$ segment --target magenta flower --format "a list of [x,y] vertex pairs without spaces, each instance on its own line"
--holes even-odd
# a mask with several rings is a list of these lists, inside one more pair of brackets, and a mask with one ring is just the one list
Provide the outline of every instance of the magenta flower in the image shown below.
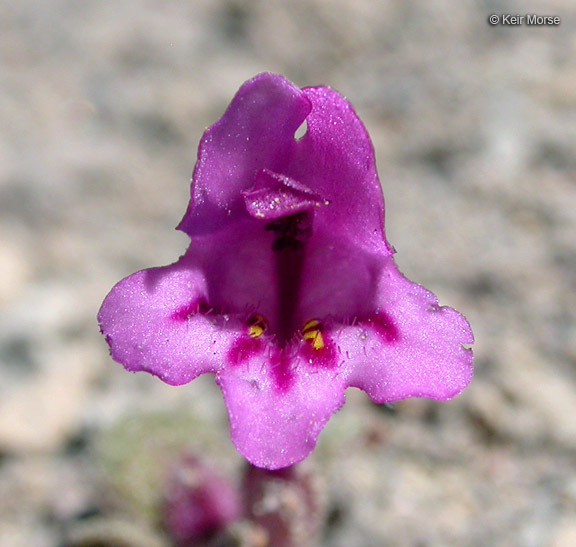
[[[254,465],[271,469],[282,468],[304,459],[314,448],[318,435],[332,414],[344,404],[346,387],[362,388],[378,404],[415,396],[447,401],[468,386],[472,376],[472,351],[462,346],[474,342],[467,320],[452,308],[439,307],[435,295],[406,279],[397,269],[384,233],[384,203],[370,138],[348,101],[327,86],[299,89],[280,75],[262,74],[244,84],[221,119],[203,134],[193,178],[191,202],[178,228],[190,236],[192,244],[176,264],[137,272],[117,284],[105,299],[98,317],[113,358],[130,370],[150,372],[169,384],[182,385],[205,373],[213,373],[223,393],[229,413],[232,439],[239,451]],[[294,133],[305,120],[308,133],[296,140]]]

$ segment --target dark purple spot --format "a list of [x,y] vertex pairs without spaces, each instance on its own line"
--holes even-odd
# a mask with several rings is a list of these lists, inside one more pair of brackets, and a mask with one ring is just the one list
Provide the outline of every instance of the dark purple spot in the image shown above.
[[372,330],[382,338],[385,342],[390,344],[400,342],[400,333],[398,328],[392,321],[389,315],[384,312],[379,312],[361,323]]
[[258,353],[262,350],[263,344],[261,340],[247,336],[244,336],[235,341],[228,353],[228,360],[232,366],[237,366]]
[[204,299],[196,299],[189,303],[185,305],[173,312],[170,318],[176,321],[185,321],[192,316],[198,314],[206,314],[211,310]]
[[283,394],[287,392],[293,384],[294,378],[294,372],[291,366],[291,360],[289,355],[287,355],[286,351],[279,349],[280,350],[273,351],[270,360],[270,371],[278,391]]
[[313,344],[308,341],[303,345],[302,354],[304,357],[310,364],[319,368],[332,369],[337,366],[338,362],[336,347],[332,340],[324,333],[322,333],[322,337],[324,345],[321,349],[314,349]]
[[[293,382],[294,374],[291,365],[291,360],[284,350],[277,347],[271,347],[270,355],[267,365],[274,383],[278,391],[283,394],[287,392]],[[244,336],[235,341],[228,353],[228,361],[231,366],[239,366],[251,358],[261,353],[265,348],[266,344],[262,339],[254,338],[248,336]]]

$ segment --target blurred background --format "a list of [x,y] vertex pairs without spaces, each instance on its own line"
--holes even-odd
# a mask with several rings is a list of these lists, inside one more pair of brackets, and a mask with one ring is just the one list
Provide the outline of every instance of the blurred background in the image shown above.
[[[168,467],[184,450],[199,454],[234,481],[243,462],[230,443],[223,402],[210,377],[174,389],[145,374],[130,375],[110,359],[95,319],[100,302],[115,282],[140,268],[171,263],[184,251],[188,238],[173,229],[185,212],[197,144],[204,129],[218,119],[241,83],[262,71],[280,72],[300,86],[326,84],[349,97],[373,138],[386,201],[386,228],[401,270],[467,316],[475,333],[476,377],[467,391],[447,404],[411,399],[386,410],[372,405],[364,394],[349,389],[347,406],[330,421],[309,464],[319,479],[327,507],[322,546],[382,546],[505,545],[566,547],[576,545],[576,9],[573,0],[524,1],[280,0],[123,0],[23,0],[0,2],[0,546],[127,545],[170,545],[159,523]],[[490,13],[557,15],[563,20],[559,27],[490,27],[486,20]]]

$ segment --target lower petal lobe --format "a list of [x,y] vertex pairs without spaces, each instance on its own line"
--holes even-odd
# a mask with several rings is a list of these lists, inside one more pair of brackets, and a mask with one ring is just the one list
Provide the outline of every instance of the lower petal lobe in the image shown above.
[[357,319],[354,325],[343,326],[334,334],[334,338],[344,358],[342,366],[347,371],[348,385],[364,389],[374,401],[380,403],[391,402],[411,397],[422,397],[440,400],[447,400],[457,395],[468,385],[473,375],[472,360],[472,351],[463,346],[473,342],[472,332],[465,318],[452,308],[439,306],[436,297],[424,288],[406,279],[399,271],[390,256],[386,261],[380,275],[373,312]]
[[[297,351],[289,358],[289,369],[275,369],[270,366],[282,366],[267,350],[253,355],[239,367],[228,367],[215,377],[222,390],[229,413],[232,439],[239,452],[256,466],[271,469],[283,468],[301,461],[311,453],[321,431],[329,419],[344,403],[344,380],[331,369],[313,366]],[[284,380],[289,381],[289,386],[284,386]]]
[[207,289],[205,279],[189,258],[184,257],[173,265],[140,271],[119,282],[106,297],[98,316],[101,329],[110,346],[112,357],[130,371],[146,371],[157,376],[168,384],[177,385],[188,383],[202,373],[216,371],[222,366],[223,357],[239,327],[238,320],[214,314],[207,303]]

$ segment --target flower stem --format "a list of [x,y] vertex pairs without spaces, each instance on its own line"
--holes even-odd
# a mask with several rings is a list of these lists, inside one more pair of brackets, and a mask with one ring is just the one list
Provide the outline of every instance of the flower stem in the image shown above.
[[243,482],[244,509],[247,517],[264,530],[270,545],[281,547],[311,547],[316,544],[323,521],[323,506],[317,481],[307,465],[300,464],[277,470],[260,469],[248,463]]

